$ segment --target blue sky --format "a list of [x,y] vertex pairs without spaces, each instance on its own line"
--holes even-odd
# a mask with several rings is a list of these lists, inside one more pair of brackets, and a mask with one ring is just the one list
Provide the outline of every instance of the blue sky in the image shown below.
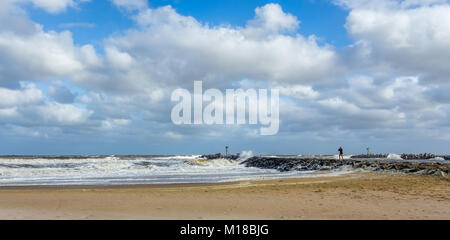
[[[48,1],[24,0],[6,0],[0,4],[0,154],[185,154],[223,152],[223,145],[230,145],[232,152],[250,150],[257,154],[334,154],[341,144],[347,154],[362,153],[368,145],[375,152],[424,152],[447,153],[450,140],[450,100],[448,96],[450,73],[448,66],[450,62],[450,3],[444,0],[415,1],[411,0],[364,0],[213,1],[77,0]],[[171,91],[180,87],[192,90],[193,82],[201,79],[205,86],[223,91],[227,88],[279,88],[281,96],[279,134],[272,136],[257,135],[253,126],[212,126],[174,125],[170,119],[170,111],[174,104],[170,99]]]

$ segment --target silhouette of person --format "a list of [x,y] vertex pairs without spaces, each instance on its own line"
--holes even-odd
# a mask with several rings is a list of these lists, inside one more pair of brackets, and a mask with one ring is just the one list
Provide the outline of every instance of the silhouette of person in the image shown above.
[[344,160],[343,157],[343,148],[341,147],[338,149],[339,153],[339,160],[342,160],[340,159]]

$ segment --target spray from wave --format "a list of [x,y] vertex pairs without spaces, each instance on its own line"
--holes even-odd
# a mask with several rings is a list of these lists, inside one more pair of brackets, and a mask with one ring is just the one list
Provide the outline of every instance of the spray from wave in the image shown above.
[[243,161],[244,160],[248,160],[246,159],[250,158],[254,156],[252,151],[250,150],[248,151],[242,151],[240,154],[240,155],[239,159]]
[[401,156],[397,154],[391,153],[385,158],[395,160],[402,160]]

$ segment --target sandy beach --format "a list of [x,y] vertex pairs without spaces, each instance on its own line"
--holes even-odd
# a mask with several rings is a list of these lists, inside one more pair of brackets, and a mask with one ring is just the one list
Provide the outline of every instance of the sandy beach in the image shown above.
[[48,186],[32,187],[0,187],[0,219],[450,219],[450,179],[446,177],[394,174],[382,174],[359,172],[336,177],[294,178],[260,181],[251,181],[211,184],[187,184],[108,186],[85,186],[55,187]]

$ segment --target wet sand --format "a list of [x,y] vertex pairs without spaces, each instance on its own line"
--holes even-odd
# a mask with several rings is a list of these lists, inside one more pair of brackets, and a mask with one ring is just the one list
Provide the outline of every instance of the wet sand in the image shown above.
[[361,173],[363,172],[334,177],[304,178],[294,178],[260,181],[249,181],[213,184],[132,185],[124,186],[89,186],[51,187],[47,186],[31,187],[0,187],[0,219],[450,219],[450,179],[446,177],[392,174]]

